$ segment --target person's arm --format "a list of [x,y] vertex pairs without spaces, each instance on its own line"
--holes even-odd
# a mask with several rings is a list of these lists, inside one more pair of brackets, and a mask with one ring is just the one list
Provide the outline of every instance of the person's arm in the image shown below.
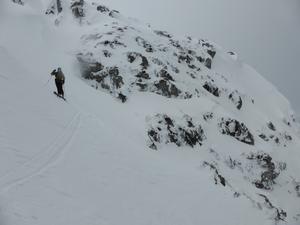
[[55,68],[51,73],[52,76],[56,76],[57,74],[57,72]]

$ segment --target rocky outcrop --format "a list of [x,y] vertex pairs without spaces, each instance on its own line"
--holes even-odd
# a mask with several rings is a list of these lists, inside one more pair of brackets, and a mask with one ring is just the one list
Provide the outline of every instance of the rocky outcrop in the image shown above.
[[217,97],[221,96],[220,95],[220,89],[213,83],[209,81],[207,82],[205,82],[205,84],[203,86],[204,89],[213,95]]
[[181,92],[176,86],[176,85],[172,83],[172,82],[167,79],[162,79],[160,80],[155,82],[154,85],[157,88],[156,93],[167,97],[169,98],[174,97],[178,97]]
[[142,70],[146,70],[149,66],[149,64],[148,60],[145,56],[140,53],[134,52],[128,52],[127,55],[128,61],[131,63],[136,62],[134,61],[139,60],[141,61],[140,65]]
[[107,7],[103,5],[97,5],[96,7],[97,11],[98,11],[103,14],[107,15],[113,18],[116,17],[119,13],[119,11],[115,10],[111,10]]
[[158,149],[157,144],[168,144],[173,143],[179,147],[182,146],[188,146],[193,147],[197,145],[197,144],[201,146],[205,138],[204,132],[201,125],[197,124],[193,122],[192,118],[186,115],[182,118],[173,118],[167,115],[163,114],[157,114],[156,116],[152,117],[148,120],[149,126],[148,132],[147,132],[149,140],[149,147],[153,149]]
[[204,167],[208,167],[207,166],[212,170],[213,170],[215,174],[214,175],[214,180],[216,185],[220,183],[221,184],[225,187],[226,185],[226,179],[221,175],[216,167],[216,166],[211,163],[209,163],[205,161],[204,160],[203,165]]
[[85,13],[84,12],[84,0],[73,0],[71,3],[71,8],[72,12],[75,17],[76,18],[80,18],[84,17]]
[[270,130],[275,131],[276,131],[276,129],[275,125],[271,122],[270,121],[267,125]]
[[171,39],[172,37],[173,36],[166,31],[155,30],[154,33],[160,36],[165,37]]
[[139,36],[135,38],[136,41],[138,45],[144,48],[146,52],[151,53],[154,51],[154,50],[151,44],[143,38]]
[[287,131],[283,130],[279,130],[272,122],[268,122],[261,130],[261,132],[258,136],[263,140],[266,142],[270,142],[275,144],[276,146],[281,147],[287,147],[293,140],[293,138]]
[[47,16],[48,15],[52,14],[55,15],[60,14],[63,10],[62,4],[61,0],[52,0],[46,11]]
[[236,107],[239,111],[242,107],[243,103],[241,95],[237,92],[239,91],[233,91],[235,92],[231,92],[228,97],[231,101]]
[[300,182],[298,182],[294,180],[293,179],[294,188],[298,198],[299,196],[300,198]]
[[84,60],[87,59],[78,54],[78,60],[80,61],[82,70],[82,74],[83,78],[87,80],[96,81],[95,87],[96,89],[101,88],[108,91],[109,93],[113,95],[124,103],[127,99],[126,95],[123,94],[121,89],[124,84],[123,78],[120,74],[119,68],[117,67],[105,67],[101,64],[97,62],[89,62]]
[[287,213],[282,209],[278,207],[274,206],[274,205],[269,199],[266,195],[261,194],[257,194],[263,198],[267,207],[274,211],[274,219],[276,223],[276,224],[280,221],[284,221],[284,223],[287,216]]
[[12,2],[13,2],[20,5],[24,5],[24,2],[21,0],[12,0]]
[[249,130],[245,125],[245,124],[238,121],[234,119],[228,119],[222,118],[220,123],[219,124],[220,130],[222,134],[228,135],[233,137],[239,141],[240,141],[246,144],[253,145],[255,144],[254,136],[252,134]]
[[[157,31],[149,29],[142,31],[135,27],[121,25],[115,21],[110,24],[107,24],[105,29],[82,37],[82,47],[79,51],[78,58],[89,63],[84,65],[90,65],[89,62],[101,64],[105,67],[118,67],[122,74],[123,86],[124,92],[127,97],[135,91],[152,92],[170,98],[174,98],[187,99],[200,96],[201,87],[209,88],[205,82],[208,75],[203,76],[202,71],[207,71],[208,66],[207,62],[213,63],[213,59],[217,53],[213,45],[206,40],[189,38],[176,40],[172,35],[164,31]],[[97,11],[107,16],[113,11],[103,5],[94,5]],[[99,81],[99,79],[91,79],[83,72],[82,77],[89,80]],[[92,86],[101,89],[106,86],[89,83]],[[107,65],[105,58],[109,58],[114,64]],[[79,1],[74,9],[78,15],[76,7],[83,5]],[[212,93],[218,95],[219,91],[214,89]],[[90,71],[94,68],[86,69],[82,71]]]
[[283,164],[279,164],[282,166],[278,169],[276,168],[275,164],[272,160],[271,156],[265,153],[255,153],[257,154],[252,154],[247,157],[247,159],[256,161],[257,165],[259,165],[263,170],[263,171],[260,176],[260,179],[255,181],[254,183],[257,188],[262,189],[270,190],[275,183],[275,179],[279,176],[280,172],[280,170],[284,170],[287,166]]

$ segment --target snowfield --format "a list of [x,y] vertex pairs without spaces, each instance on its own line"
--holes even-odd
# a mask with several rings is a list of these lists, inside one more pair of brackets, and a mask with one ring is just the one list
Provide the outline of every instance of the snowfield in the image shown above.
[[[176,37],[166,32],[161,33],[137,20],[131,19],[94,1],[30,1],[0,1],[0,225],[117,225],[122,224],[145,225],[197,225],[201,224],[222,225],[283,224],[300,225],[300,147],[299,125],[287,100],[276,88],[249,66],[240,60],[235,53],[225,51],[219,46],[206,40],[188,37]],[[66,76],[65,92],[66,102],[52,94],[56,87],[49,72],[61,66]]]

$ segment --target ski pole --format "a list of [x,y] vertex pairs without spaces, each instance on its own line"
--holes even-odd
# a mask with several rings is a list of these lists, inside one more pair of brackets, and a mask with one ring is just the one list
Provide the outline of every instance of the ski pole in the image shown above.
[[46,86],[48,84],[51,78],[51,76],[46,83],[43,85]]

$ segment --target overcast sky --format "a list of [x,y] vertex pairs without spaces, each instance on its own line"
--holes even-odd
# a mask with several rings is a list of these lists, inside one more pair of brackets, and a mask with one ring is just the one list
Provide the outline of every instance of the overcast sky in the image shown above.
[[300,92],[298,87],[300,84],[300,0],[104,0],[98,1],[119,10],[124,14],[148,22],[158,29],[163,29],[181,35],[191,35],[196,37],[207,38],[217,43],[227,50],[231,50],[236,51],[243,60],[254,67],[260,73],[277,86],[280,91],[290,100],[295,110],[300,114]]

